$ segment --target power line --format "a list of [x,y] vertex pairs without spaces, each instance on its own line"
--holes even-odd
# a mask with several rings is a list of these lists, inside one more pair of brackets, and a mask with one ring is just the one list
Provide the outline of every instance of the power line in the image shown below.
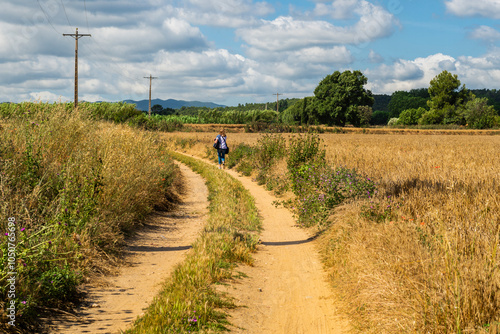
[[55,29],[55,28],[46,12],[41,4],[39,0],[37,0],[38,3],[40,8],[44,14],[48,22],[51,26],[54,31],[59,34],[61,33]]
[[[132,80],[138,83],[142,79],[138,77],[132,77],[123,73],[127,72],[122,66],[112,59],[110,56],[108,61],[114,65],[117,69],[110,67],[103,66],[98,63],[94,64],[96,65],[104,70],[105,72],[117,74],[129,80]],[[100,50],[102,54],[98,54],[95,50],[89,46],[91,45],[85,45],[84,48],[85,48],[98,57],[99,57],[103,54],[106,54],[107,52],[98,42],[96,39],[91,37],[91,39]],[[86,21],[88,32],[90,35],[90,30],[88,18],[88,11],[86,5],[86,0],[84,0],[84,8]]]
[[[124,78],[138,82],[142,80],[141,79],[140,77],[134,77],[124,74],[127,70],[122,66],[112,59],[112,57],[109,57],[109,64],[114,66],[105,66],[101,65],[98,63],[95,64],[104,70],[103,71],[110,73],[117,74],[123,77]],[[93,49],[88,45],[85,45],[84,48],[96,56],[102,58],[102,54],[99,54]],[[96,42],[95,38],[91,38],[100,50],[104,53],[107,52]]]
[[67,21],[70,27],[73,25],[70,22],[69,18],[67,14],[66,9],[64,5],[63,0],[61,0],[61,4],[63,8],[63,10],[65,14]]
[[85,15],[87,26],[88,32],[90,33],[89,23],[88,20],[87,11],[86,4],[86,0],[84,0],[84,7]]

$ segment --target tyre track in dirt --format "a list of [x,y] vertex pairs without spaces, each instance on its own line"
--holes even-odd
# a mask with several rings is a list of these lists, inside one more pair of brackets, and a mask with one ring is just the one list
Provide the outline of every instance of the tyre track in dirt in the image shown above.
[[319,334],[331,334],[346,333],[350,328],[348,321],[338,313],[336,304],[339,304],[327,282],[327,274],[321,262],[315,241],[307,231],[296,226],[295,221],[288,209],[277,208],[272,204],[277,198],[247,177],[243,177],[232,171],[227,172],[239,180],[255,199],[263,224],[262,241],[254,258],[254,266],[245,266],[237,269],[248,276],[223,289],[236,299],[237,305],[243,306],[230,311],[230,320],[235,326],[233,333],[247,333],[300,334],[304,333]]
[[160,291],[163,283],[172,273],[176,265],[183,261],[193,242],[197,239],[200,232],[205,225],[208,212],[208,191],[203,178],[181,163],[178,163],[186,185],[181,204],[172,212],[159,212],[150,216],[145,224],[129,242],[125,252],[125,260],[129,265],[121,268],[119,273],[115,276],[103,278],[101,283],[84,287],[87,297],[85,303],[80,306],[75,317],[65,315],[56,319],[51,319],[49,323],[49,333],[67,334],[88,333],[94,334],[117,333],[128,328],[144,311]]

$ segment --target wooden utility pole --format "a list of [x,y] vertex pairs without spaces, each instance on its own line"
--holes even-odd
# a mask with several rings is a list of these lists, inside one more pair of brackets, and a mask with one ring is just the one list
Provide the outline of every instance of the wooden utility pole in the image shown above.
[[63,36],[70,36],[74,38],[75,38],[75,79],[74,104],[74,108],[75,110],[78,106],[78,42],[79,38],[86,36],[92,36],[89,34],[79,34],[78,32],[78,28],[76,28],[76,33],[74,34],[63,34]]
[[276,95],[277,97],[277,106],[276,111],[279,112],[279,95],[283,95],[284,94],[277,93],[272,95]]
[[149,77],[143,77],[150,80],[149,87],[149,103],[148,112],[150,118],[151,116],[151,97],[152,83],[152,79],[157,79],[157,77],[152,77],[151,73]]

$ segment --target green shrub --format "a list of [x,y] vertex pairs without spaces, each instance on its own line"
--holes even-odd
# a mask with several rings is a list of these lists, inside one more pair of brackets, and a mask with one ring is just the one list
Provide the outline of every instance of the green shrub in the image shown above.
[[[448,110],[448,112],[444,109],[430,109],[423,114],[419,121],[419,124],[424,125],[441,124],[445,121],[446,115],[450,113]],[[448,108],[455,108],[452,106],[448,106]]]
[[287,163],[287,167],[290,173],[294,174],[295,171],[303,164],[311,162],[316,162],[323,163],[325,160],[326,151],[322,147],[322,143],[318,135],[314,134],[308,134],[304,135],[292,136],[289,141]]
[[349,199],[373,196],[376,190],[375,183],[369,178],[360,174],[354,169],[350,169],[343,167],[334,168],[323,164],[310,163],[301,165],[292,176],[294,184],[293,189],[295,196],[291,206],[295,216],[300,224],[306,226],[318,225],[322,226],[334,207]]
[[246,157],[252,156],[254,153],[254,148],[246,144],[242,143],[241,143],[236,146],[235,146],[231,149],[231,153],[228,157],[227,162],[227,166],[228,168],[232,168],[238,165],[240,165],[245,158]]
[[469,128],[478,129],[485,129],[494,127],[496,124],[496,113],[494,107],[487,105],[488,99],[486,98],[477,98],[466,103],[464,111],[464,117]]
[[132,118],[136,117],[142,114],[142,111],[136,109],[136,104],[128,104],[124,102],[114,102],[116,103],[104,102],[92,103],[88,102],[84,102],[79,104],[79,108],[86,110],[97,120],[99,119],[112,121],[116,123],[123,123],[127,121]]
[[277,134],[265,134],[259,138],[256,146],[253,158],[257,168],[261,169],[265,169],[269,167],[276,161],[280,159],[285,156],[286,152],[286,144],[285,139],[281,135]]
[[422,116],[426,111],[424,108],[421,107],[417,109],[413,108],[402,111],[399,117],[398,124],[405,125],[417,125],[419,121]]
[[390,118],[390,119],[387,124],[389,126],[396,126],[398,124],[399,120],[399,118]]

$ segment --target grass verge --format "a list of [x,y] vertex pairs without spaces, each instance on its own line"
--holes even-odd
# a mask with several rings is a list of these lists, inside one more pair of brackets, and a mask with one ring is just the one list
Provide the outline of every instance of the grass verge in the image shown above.
[[255,249],[258,242],[261,226],[254,200],[242,184],[224,172],[197,160],[177,153],[171,153],[172,157],[188,165],[196,172],[206,179],[210,199],[209,217],[205,228],[182,264],[177,267],[163,289],[150,306],[144,316],[136,321],[134,327],[125,333],[132,334],[145,333],[149,334],[160,333],[210,332],[224,331],[229,323],[223,309],[234,307],[230,298],[215,291],[213,285],[232,277],[237,263],[252,264],[251,254]]

